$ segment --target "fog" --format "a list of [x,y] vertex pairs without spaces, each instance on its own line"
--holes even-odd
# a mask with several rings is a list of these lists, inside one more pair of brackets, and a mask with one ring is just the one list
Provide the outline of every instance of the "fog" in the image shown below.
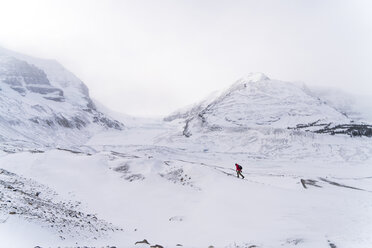
[[108,0],[64,1],[2,0],[0,4],[0,46],[23,53],[38,57],[55,59],[83,80],[90,89],[91,96],[112,110],[134,115],[147,116],[165,115],[179,108],[200,100],[214,91],[227,87],[241,77],[251,72],[263,72],[271,78],[289,81],[300,81],[312,86],[333,88],[354,94],[372,95],[372,16],[372,1],[312,0],[211,1],[162,1],[119,1]]

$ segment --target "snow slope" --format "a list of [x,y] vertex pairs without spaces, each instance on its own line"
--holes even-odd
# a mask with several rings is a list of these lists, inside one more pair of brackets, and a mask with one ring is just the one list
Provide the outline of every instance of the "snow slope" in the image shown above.
[[351,120],[344,115],[325,103],[319,98],[313,95],[306,87],[295,84],[276,80],[272,80],[263,74],[259,73],[253,73],[246,77],[239,80],[226,91],[212,101],[204,108],[200,107],[201,110],[186,117],[188,119],[185,134],[192,136],[193,129],[201,128],[204,130],[235,130],[239,131],[244,129],[258,127],[262,126],[276,128],[282,128],[295,127],[299,124],[304,124],[316,122],[323,123],[350,123]]
[[[39,182],[57,192],[66,202],[81,202],[79,212],[92,213],[99,218],[124,231],[116,231],[96,239],[65,235],[64,240],[55,238],[55,229],[49,226],[44,228],[45,239],[35,239],[33,233],[22,234],[23,240],[19,240],[20,233],[15,232],[6,239],[16,247],[22,247],[23,242],[43,247],[56,246],[86,245],[98,247],[109,245],[120,247],[149,247],[149,245],[134,245],[135,242],[147,239],[152,245],[159,244],[165,247],[177,247],[178,243],[186,247],[248,247],[254,245],[258,247],[320,247],[329,248],[331,243],[339,247],[367,247],[372,242],[370,234],[372,230],[372,204],[371,197],[372,187],[370,162],[354,162],[325,160],[320,158],[297,160],[260,159],[247,156],[243,153],[220,153],[186,150],[170,144],[166,146],[154,144],[149,136],[157,137],[170,129],[152,129],[157,123],[153,123],[146,133],[142,133],[143,139],[129,131],[113,132],[96,136],[87,144],[99,152],[92,154],[75,154],[68,151],[55,150],[34,154],[26,152],[6,155],[0,158],[3,168]],[[242,163],[245,180],[235,178],[234,165],[236,161]],[[10,215],[7,221],[0,226],[0,236],[12,224],[17,215]],[[303,178],[306,190],[302,185]]]
[[[305,87],[289,83],[271,80],[261,74],[253,74],[241,80],[219,96],[210,98],[190,108],[172,115],[165,121],[115,115],[119,120],[127,121],[123,130],[112,129],[96,132],[81,146],[75,144],[58,149],[27,149],[14,153],[0,152],[0,240],[10,247],[108,247],[148,247],[158,244],[164,247],[241,247],[284,248],[299,247],[340,248],[344,247],[367,248],[372,242],[372,145],[371,138],[365,136],[333,135],[314,132],[323,126],[297,126],[315,122],[328,125],[351,124],[356,121],[316,96]],[[244,180],[236,177],[233,165],[237,162],[243,166]],[[20,94],[10,88],[7,93]],[[99,111],[107,112],[102,106],[98,106]],[[146,239],[149,244],[137,243]],[[50,222],[54,217],[56,225]]]
[[[362,123],[342,112],[342,108],[335,108],[335,103],[331,105],[311,91],[306,86],[288,82],[273,80],[260,73],[253,73],[239,80],[228,89],[213,99],[209,99],[201,104],[183,112],[170,115],[165,120],[179,126],[178,130],[173,132],[164,140],[164,144],[171,140],[180,146],[191,147],[187,144],[193,143],[193,149],[225,153],[240,153],[250,157],[272,159],[291,159],[291,160],[320,158],[335,161],[356,160],[361,161],[369,159],[372,153],[372,145],[369,137],[364,137],[362,133],[372,136],[372,126],[367,123]],[[320,136],[316,133],[326,133]],[[354,139],[349,138],[354,135]]]
[[122,129],[122,124],[107,117],[97,110],[89,96],[88,88],[78,78],[54,61],[33,58],[0,48],[0,137],[2,149],[10,151],[24,147],[35,148],[78,145],[82,144],[96,131],[109,128]]

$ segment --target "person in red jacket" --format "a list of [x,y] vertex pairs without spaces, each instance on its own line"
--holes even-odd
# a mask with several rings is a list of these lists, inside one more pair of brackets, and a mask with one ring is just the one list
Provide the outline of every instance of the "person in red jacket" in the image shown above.
[[240,175],[242,178],[243,180],[244,178],[244,176],[242,174],[242,166],[238,165],[240,164],[235,163],[237,175],[238,179]]

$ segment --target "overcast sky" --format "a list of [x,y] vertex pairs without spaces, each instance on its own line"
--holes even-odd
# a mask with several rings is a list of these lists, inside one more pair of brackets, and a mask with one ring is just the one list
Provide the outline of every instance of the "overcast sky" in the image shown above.
[[251,72],[262,72],[274,79],[304,82],[309,85],[319,85],[336,88],[358,94],[372,94],[372,0],[333,0],[258,0],[254,1],[214,0],[168,0],[129,1],[109,0],[64,0],[58,1],[0,0],[0,45],[6,48],[38,57],[56,59],[85,82],[90,89],[91,96],[113,110],[133,115],[165,115],[174,110],[202,99],[213,91],[227,87],[239,78]]

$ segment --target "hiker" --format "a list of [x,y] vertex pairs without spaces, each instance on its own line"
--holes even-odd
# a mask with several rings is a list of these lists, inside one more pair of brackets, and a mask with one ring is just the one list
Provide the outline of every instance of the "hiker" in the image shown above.
[[242,172],[242,166],[236,163],[235,164],[236,168],[237,176],[239,179],[239,174],[242,178],[243,180],[244,178],[244,177],[241,172]]

